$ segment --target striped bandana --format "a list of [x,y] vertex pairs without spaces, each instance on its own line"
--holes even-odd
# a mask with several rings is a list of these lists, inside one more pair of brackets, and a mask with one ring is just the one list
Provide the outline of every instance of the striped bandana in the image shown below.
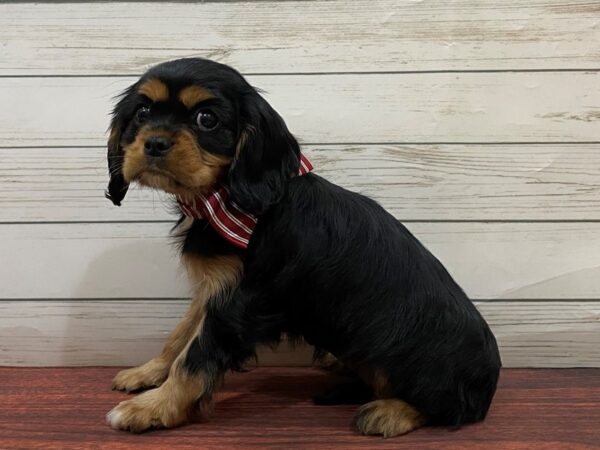
[[[243,210],[230,199],[230,195],[227,189],[223,185],[212,189],[207,195],[198,194],[192,201],[187,202],[177,196],[177,202],[182,213],[186,216],[196,219],[206,219],[214,229],[224,238],[231,243],[242,248],[247,248],[249,241],[257,221],[257,217]],[[313,170],[313,166],[305,156],[301,153],[300,158],[300,164],[299,175],[303,175]]]

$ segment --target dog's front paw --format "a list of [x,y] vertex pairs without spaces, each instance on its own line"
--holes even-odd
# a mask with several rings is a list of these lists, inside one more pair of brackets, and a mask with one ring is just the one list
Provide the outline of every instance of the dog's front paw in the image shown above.
[[106,421],[111,428],[129,431],[138,433],[155,428],[164,428],[165,426],[158,414],[151,410],[145,407],[134,399],[120,403],[106,415]]
[[168,376],[170,365],[160,358],[155,358],[140,366],[123,370],[118,373],[113,380],[112,385],[112,390],[123,390],[130,392],[160,386]]
[[171,399],[167,398],[168,396],[158,388],[143,393],[132,399],[121,402],[106,415],[107,424],[114,429],[125,430],[136,433],[139,433],[150,429],[165,428],[170,428],[183,424],[187,419],[187,411]]

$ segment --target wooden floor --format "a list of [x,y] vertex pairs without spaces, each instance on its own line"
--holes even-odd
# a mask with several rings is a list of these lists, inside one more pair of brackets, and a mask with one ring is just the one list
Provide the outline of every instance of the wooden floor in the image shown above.
[[424,428],[405,436],[393,439],[359,436],[350,426],[356,406],[314,406],[309,398],[336,381],[332,375],[305,368],[262,368],[226,377],[225,387],[219,395],[214,417],[209,423],[195,424],[172,430],[160,430],[138,436],[116,431],[105,426],[104,415],[112,406],[129,395],[110,390],[110,382],[117,368],[75,368],[63,369],[27,368],[0,368],[0,449],[72,449],[99,448],[159,450],[178,448],[203,449],[301,449],[325,448],[330,449],[478,449],[561,449],[570,450],[600,448],[600,369],[504,370],[496,396],[486,422],[454,430],[439,428]]

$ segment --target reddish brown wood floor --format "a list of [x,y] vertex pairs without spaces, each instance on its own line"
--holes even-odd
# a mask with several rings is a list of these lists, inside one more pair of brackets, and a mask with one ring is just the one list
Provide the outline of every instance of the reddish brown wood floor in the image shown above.
[[366,437],[356,434],[349,426],[355,410],[354,406],[314,406],[309,398],[335,381],[332,376],[313,369],[293,368],[263,368],[228,376],[223,390],[218,397],[215,414],[211,422],[137,435],[111,430],[104,424],[104,415],[115,403],[129,396],[110,390],[110,382],[117,368],[80,368],[58,369],[24,368],[0,368],[0,449],[34,449],[137,448],[146,450],[179,448],[210,449],[320,448],[333,449],[502,449],[563,449],[568,450],[600,448],[600,369],[504,370],[498,391],[487,419],[484,423],[464,427],[455,431],[443,428],[424,428],[403,437],[385,440],[379,437]]

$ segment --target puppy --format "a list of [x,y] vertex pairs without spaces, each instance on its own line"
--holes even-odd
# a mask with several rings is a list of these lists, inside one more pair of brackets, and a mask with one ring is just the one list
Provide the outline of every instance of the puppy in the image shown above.
[[154,388],[116,406],[106,417],[112,428],[138,432],[157,427],[174,427],[203,416],[210,408],[211,398],[226,371],[241,369],[259,344],[276,344],[283,334],[309,342],[322,352],[329,352],[355,376],[353,383],[318,398],[322,404],[365,400],[354,421],[360,433],[389,437],[403,434],[427,424],[455,426],[484,419],[494,395],[501,365],[496,341],[486,322],[439,261],[399,222],[374,201],[333,184],[315,174],[281,117],[234,68],[199,58],[170,61],[154,67],[124,92],[114,110],[108,147],[109,183],[106,197],[119,206],[132,182],[174,194],[181,214],[176,230],[184,262],[194,287],[194,298],[182,321],[171,334],[161,354],[144,365],[118,373],[113,388],[129,391]]

